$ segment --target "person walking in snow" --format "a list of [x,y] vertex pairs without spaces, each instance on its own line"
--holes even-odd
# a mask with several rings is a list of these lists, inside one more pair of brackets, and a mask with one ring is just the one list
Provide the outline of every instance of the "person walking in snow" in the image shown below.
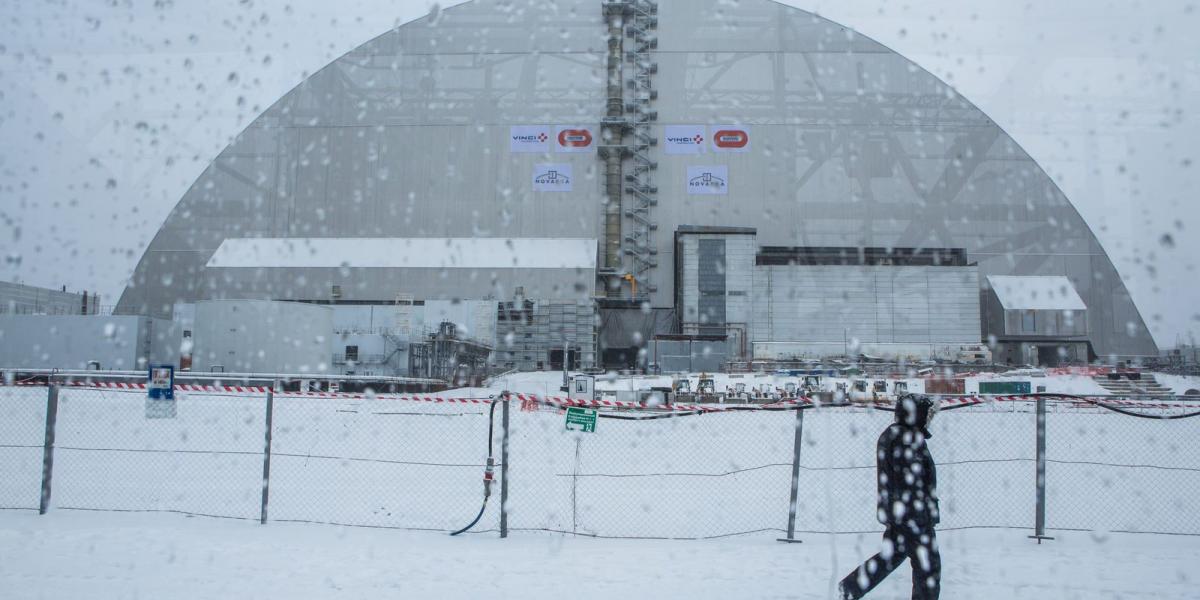
[[840,598],[857,600],[867,594],[907,559],[912,562],[912,599],[917,600],[937,600],[940,593],[940,560],[934,528],[940,521],[936,484],[936,468],[926,442],[931,436],[928,426],[939,405],[927,395],[905,394],[898,399],[895,412],[895,422],[882,432],[877,445],[877,469],[878,489],[877,518],[885,527],[882,550],[844,578],[839,585]]

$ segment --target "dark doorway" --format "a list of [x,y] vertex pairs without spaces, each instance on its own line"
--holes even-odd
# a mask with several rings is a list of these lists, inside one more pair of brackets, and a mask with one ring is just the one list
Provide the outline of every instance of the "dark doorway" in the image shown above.
[[637,347],[625,347],[623,348],[607,348],[603,350],[602,359],[604,368],[611,370],[634,370],[638,368],[638,359],[639,351]]
[[[563,358],[564,352],[561,348],[554,350],[550,350],[549,356],[550,370],[555,371],[563,370],[564,365]],[[570,349],[567,353],[567,370],[579,370],[579,358],[577,349]]]
[[1062,359],[1059,346],[1037,346],[1038,366],[1043,367],[1056,367],[1060,366]]

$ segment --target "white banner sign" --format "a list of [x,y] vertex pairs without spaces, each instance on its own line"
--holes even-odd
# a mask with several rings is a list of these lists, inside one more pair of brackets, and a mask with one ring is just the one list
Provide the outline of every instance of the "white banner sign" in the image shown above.
[[687,189],[689,195],[726,195],[728,191],[728,167],[724,165],[717,165],[713,166],[687,166]]
[[676,155],[687,154],[700,154],[705,152],[705,127],[699,125],[665,126],[664,146],[666,154]]
[[572,192],[572,165],[568,163],[552,163],[550,164],[539,164],[535,165],[533,176],[533,190],[539,192]]
[[710,130],[710,135],[713,151],[717,153],[745,153],[750,151],[750,132],[749,127],[733,125],[713,126]]
[[591,152],[594,147],[595,135],[591,127],[579,126],[557,126],[554,140],[556,151],[562,153],[582,153]]
[[551,148],[551,127],[540,126],[511,126],[510,131],[510,151],[514,153],[548,153]]

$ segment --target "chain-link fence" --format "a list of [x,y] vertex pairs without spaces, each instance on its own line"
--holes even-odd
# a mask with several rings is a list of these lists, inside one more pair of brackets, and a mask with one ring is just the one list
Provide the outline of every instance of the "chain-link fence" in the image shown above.
[[[798,470],[796,532],[869,532],[882,530],[876,519],[875,446],[879,434],[892,422],[892,413],[870,408],[824,408],[804,411],[799,422],[795,410],[719,412],[644,420],[601,419],[594,433],[566,432],[560,411],[544,409],[514,418],[511,514],[513,529],[538,529],[608,537],[656,537],[707,538],[767,531],[786,533],[797,425],[802,432]],[[1035,419],[1031,411],[1014,412],[1015,406],[982,405],[949,411],[934,422],[931,446],[938,462],[945,528],[990,527],[1031,528],[1035,498]]]
[[41,492],[47,400],[47,390],[43,388],[0,387],[0,474],[0,509],[19,509],[38,510]]
[[1047,416],[1046,455],[1046,525],[1047,529],[1186,534],[1200,534],[1200,418],[1163,420],[1138,418],[1106,411],[1052,413]]
[[[499,461],[508,442],[506,519],[509,529],[627,538],[709,538],[734,535],[874,532],[882,528],[875,520],[875,443],[893,417],[889,411],[865,407],[816,407],[764,410],[745,406],[710,412],[602,411],[594,432],[567,431],[563,409],[550,402],[511,403],[508,428],[488,399],[412,398],[338,395],[329,397],[260,393],[178,392],[173,418],[150,418],[144,392],[75,387],[47,388],[4,387],[0,389],[0,508],[36,509],[46,496],[55,509],[176,512],[220,517],[446,531],[464,526],[479,510],[483,495],[482,475],[489,454]],[[1200,496],[1199,418],[1147,419],[1071,402],[1049,402],[1041,429],[1034,401],[1004,401],[944,410],[933,422],[930,446],[937,463],[944,529],[977,528],[1035,529],[1040,499],[1046,528],[1200,535]],[[494,496],[473,532],[501,530],[501,501]],[[1045,467],[1045,489],[1039,491],[1038,464]],[[1156,417],[1173,416],[1162,410],[1138,409]],[[795,518],[789,524],[794,472]]]
[[655,418],[602,418],[593,433],[566,432],[561,411],[545,407],[533,412],[516,412],[511,431],[512,462],[509,510],[513,530],[545,530],[606,537],[712,537],[780,529],[788,509],[791,460],[794,435],[794,412],[734,412]]
[[[465,524],[479,509],[483,492],[482,475],[488,450],[489,406],[486,402],[427,403],[381,397],[363,399],[333,400],[326,398],[278,397],[274,400],[269,512],[271,520],[329,523],[349,525],[452,531]],[[499,515],[499,501],[492,504],[475,530],[497,530]]]
[[147,418],[147,398],[145,392],[63,387],[59,393],[54,449],[52,507],[62,509],[155,512],[175,512],[228,518],[255,519],[259,518],[264,442],[265,395],[226,395],[184,392],[177,393],[178,412],[174,418]]

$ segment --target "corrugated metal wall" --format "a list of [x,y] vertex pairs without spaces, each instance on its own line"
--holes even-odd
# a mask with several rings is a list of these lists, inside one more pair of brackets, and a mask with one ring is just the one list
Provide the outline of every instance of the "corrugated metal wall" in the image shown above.
[[755,234],[743,233],[680,233],[679,246],[681,271],[679,275],[681,321],[684,333],[725,335],[729,325],[739,329],[746,329],[753,316],[751,297],[753,285],[753,273],[757,246]]
[[842,345],[847,339],[876,344],[924,344],[933,345],[978,343],[980,339],[980,318],[978,272],[975,267],[801,266],[759,266],[754,271],[754,314],[751,339],[757,342],[806,342]]
[[733,349],[728,341],[698,340],[660,340],[653,340],[650,347],[650,361],[658,366],[658,370],[663,373],[712,372],[720,371],[724,363],[728,360]]

